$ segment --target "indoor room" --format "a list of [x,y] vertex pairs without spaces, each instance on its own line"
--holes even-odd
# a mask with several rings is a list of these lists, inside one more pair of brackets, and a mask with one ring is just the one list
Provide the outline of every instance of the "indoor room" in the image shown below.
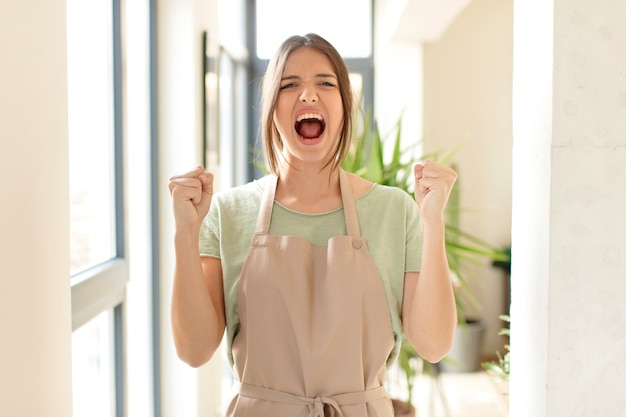
[[[304,2],[276,0],[31,0],[0,3],[0,167],[1,173],[0,322],[3,335],[0,350],[0,415],[22,417],[222,417],[231,398],[234,381],[227,333],[211,359],[197,368],[182,361],[175,348],[171,316],[175,268],[175,215],[168,184],[170,178],[201,165],[213,174],[214,192],[226,191],[265,176],[261,143],[261,83],[271,57],[287,36],[317,33],[333,44],[346,63],[356,103],[354,134],[356,144],[342,168],[377,184],[401,188],[413,198],[412,167],[430,159],[453,169],[458,175],[445,209],[445,248],[457,314],[453,344],[441,362],[431,364],[406,343],[398,344],[398,359],[389,364],[384,382],[387,393],[421,417],[626,417],[626,397],[621,386],[626,376],[626,315],[619,295],[626,290],[626,245],[619,237],[625,233],[626,173],[626,5],[612,0],[361,0]],[[321,415],[339,415],[328,403]]]

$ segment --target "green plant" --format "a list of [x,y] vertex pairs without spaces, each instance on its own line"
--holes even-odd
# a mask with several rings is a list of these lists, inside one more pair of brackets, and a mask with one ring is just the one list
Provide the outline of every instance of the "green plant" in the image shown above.
[[403,334],[402,345],[397,360],[398,366],[402,371],[407,389],[407,404],[413,404],[413,388],[415,383],[415,379],[421,372],[425,374],[434,375],[438,372],[435,368],[438,365],[427,362],[420,357],[419,356]]
[[[387,137],[383,138],[369,111],[364,114],[363,130],[355,135],[353,145],[341,167],[346,170],[378,184],[400,188],[409,194],[413,193],[412,169],[415,162],[431,159],[443,164],[447,164],[457,169],[455,165],[450,163],[453,156],[464,143],[461,142],[450,150],[440,149],[414,158],[414,151],[418,144],[414,144],[404,149],[401,146],[402,118],[397,120],[392,133],[394,132],[391,157],[386,158],[384,153]],[[504,262],[510,260],[510,254],[502,249],[462,230],[459,226],[459,216],[463,209],[459,206],[460,188],[458,182],[452,190],[446,210],[446,252],[450,270],[457,285],[470,301],[478,303],[467,285],[467,280],[462,269],[465,262],[477,263],[485,259]],[[464,322],[463,307],[460,297],[456,297],[460,323]]]
[[[383,138],[369,111],[364,116],[362,131],[356,133],[352,147],[341,167],[346,170],[378,184],[397,187],[410,194],[413,194],[413,166],[416,162],[431,159],[443,164],[448,164],[455,168],[454,164],[450,163],[453,156],[463,144],[462,142],[450,150],[442,149],[415,157],[415,150],[418,144],[414,144],[406,148],[401,147],[402,117],[398,119],[392,131],[391,156],[387,157],[385,153],[388,137]],[[467,279],[462,268],[465,262],[477,263],[485,259],[504,262],[510,259],[509,254],[501,249],[477,237],[462,230],[459,226],[459,216],[462,210],[459,204],[459,188],[458,181],[451,194],[446,210],[446,250],[449,266],[456,288],[455,295],[459,323],[465,323],[463,297],[477,304],[476,299],[467,285]],[[424,373],[435,372],[432,365],[422,360],[411,345],[405,339],[399,352],[398,364],[406,379],[409,403],[412,401],[412,390],[415,378],[422,368]],[[422,367],[418,366],[417,361],[422,361]]]
[[[490,374],[504,381],[509,381],[510,365],[510,345],[507,344],[503,347],[507,350],[503,356],[499,351],[496,352],[497,360],[481,363],[482,367]],[[503,335],[510,338],[510,327],[504,327],[499,331],[498,335]],[[510,324],[510,316],[506,315],[502,315],[498,317],[505,322]]]
[[407,404],[413,404],[413,397],[412,397],[415,378],[416,378],[420,371],[418,362],[420,359],[415,353],[413,349],[408,349],[405,347],[410,345],[404,336],[403,338],[402,347],[398,355],[398,365],[403,372],[407,388]]

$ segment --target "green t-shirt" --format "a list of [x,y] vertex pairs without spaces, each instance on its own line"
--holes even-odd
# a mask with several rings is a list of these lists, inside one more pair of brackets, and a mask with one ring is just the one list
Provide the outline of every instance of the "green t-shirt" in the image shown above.
[[[421,267],[422,235],[418,205],[411,195],[397,188],[374,184],[370,189],[356,199],[356,204],[362,236],[366,239],[369,251],[385,288],[395,340],[395,346],[388,362],[395,360],[400,347],[402,331],[401,314],[404,279],[404,272],[417,272]],[[238,286],[240,274],[249,250],[256,223],[263,191],[257,181],[214,194],[210,210],[202,225],[199,246],[201,256],[207,256],[221,259],[223,279],[227,334],[228,358],[232,366],[233,361],[231,349],[232,342],[240,327],[238,315]],[[320,214],[307,214],[294,211],[274,202],[269,234],[305,237],[315,245],[326,246],[330,237],[347,234],[343,208]]]

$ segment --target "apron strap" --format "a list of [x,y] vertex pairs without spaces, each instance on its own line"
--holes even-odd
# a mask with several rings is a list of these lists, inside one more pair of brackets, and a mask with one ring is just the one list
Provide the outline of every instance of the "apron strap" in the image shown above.
[[[360,228],[355,201],[347,173],[341,168],[339,174],[340,189],[342,200],[348,235],[352,237],[360,238]],[[260,206],[260,210],[256,226],[255,233],[260,234],[268,234],[277,183],[278,177],[274,175],[271,175],[264,191]]]
[[272,211],[277,183],[277,176],[271,174],[264,190],[257,219],[255,234],[268,234],[271,218]]
[[324,405],[328,405],[335,410],[338,416],[343,417],[340,406],[347,406],[367,403],[382,399],[387,397],[387,392],[383,386],[368,390],[341,394],[328,397],[322,397],[318,396],[314,398],[304,397],[294,395],[281,391],[269,389],[235,381],[233,385],[233,391],[242,396],[268,401],[280,403],[297,405],[299,404],[308,406],[309,410],[307,417],[324,417]]
[[356,205],[352,190],[347,173],[342,169],[340,169],[340,187],[347,229],[348,236],[360,238],[360,227],[357,214]]

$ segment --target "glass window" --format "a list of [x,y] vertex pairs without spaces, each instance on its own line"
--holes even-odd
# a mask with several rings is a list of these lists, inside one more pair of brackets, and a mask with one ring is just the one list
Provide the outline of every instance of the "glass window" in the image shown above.
[[[345,61],[349,69],[351,82],[361,108],[373,112],[374,77],[373,70],[373,37],[372,0],[352,0],[342,1],[322,0],[315,2],[315,7],[303,8],[303,3],[284,0],[249,0],[248,5],[254,8],[248,20],[250,25],[256,25],[256,37],[250,40],[248,48],[257,52],[251,56],[251,72],[250,95],[253,99],[253,107],[258,109],[259,103],[260,81],[264,74],[269,60],[281,43],[289,36],[314,32],[324,37],[335,46]],[[248,143],[248,147],[254,151],[253,159],[259,159],[260,151],[258,141],[253,137]],[[248,130],[258,132],[260,123],[257,113],[252,113]],[[251,164],[249,171],[249,179],[255,178],[263,174],[255,164]]]
[[70,161],[70,229],[71,269],[73,274],[115,257],[114,164],[114,114],[112,0],[67,0],[68,60],[68,113]]
[[114,361],[113,328],[112,311],[105,311],[72,333],[73,392],[73,417],[114,417],[114,411]]
[[361,103],[363,96],[363,78],[362,74],[358,73],[349,73],[350,82],[355,96],[356,103]]
[[72,293],[72,351],[74,416],[122,417],[124,408],[124,363],[122,329],[125,286],[128,279],[128,270],[124,255],[123,195],[121,171],[122,162],[121,95],[121,0],[66,0],[67,27],[68,121],[69,134],[70,206],[70,257]]
[[291,0],[256,0],[256,24],[257,56],[261,59],[270,59],[282,41],[292,35],[303,35],[310,32],[314,32],[322,36],[334,45],[344,58],[363,58],[371,56],[372,22],[372,5],[371,0],[348,0],[344,1],[330,0],[318,0],[313,3],[313,7],[309,7],[304,3]]

